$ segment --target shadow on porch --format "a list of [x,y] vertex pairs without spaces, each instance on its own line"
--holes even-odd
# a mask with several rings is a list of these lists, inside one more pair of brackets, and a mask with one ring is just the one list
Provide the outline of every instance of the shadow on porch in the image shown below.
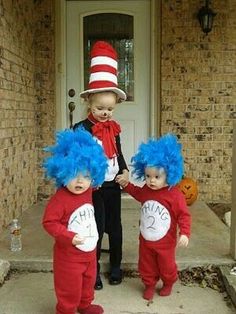
[[[231,265],[235,262],[229,253],[230,241],[230,230],[212,211],[203,201],[196,201],[190,208],[192,216],[192,233],[190,242],[187,249],[181,248],[177,249],[177,262],[180,270],[189,267],[201,266],[210,264],[219,265]],[[41,225],[41,221],[44,209],[45,203],[39,203],[23,213],[21,218],[23,250],[20,252],[11,252],[9,249],[10,240],[9,239],[9,231],[5,230],[0,237],[1,259],[10,261],[11,267],[21,270],[44,271],[48,271],[52,270],[52,250],[53,240],[43,229]],[[137,269],[138,251],[138,241],[139,203],[125,196],[122,200],[123,204],[122,215],[124,240],[123,257],[123,269]],[[108,253],[102,253],[102,271],[108,270]],[[103,249],[108,249],[107,237],[105,236],[103,243]]]

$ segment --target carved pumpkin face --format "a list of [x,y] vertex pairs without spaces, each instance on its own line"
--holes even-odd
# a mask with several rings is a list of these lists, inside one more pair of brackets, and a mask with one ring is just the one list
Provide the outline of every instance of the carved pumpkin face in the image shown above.
[[197,183],[193,180],[191,178],[185,177],[187,178],[183,178],[178,185],[179,188],[184,195],[186,200],[187,205],[192,205],[197,198],[198,194],[198,192]]

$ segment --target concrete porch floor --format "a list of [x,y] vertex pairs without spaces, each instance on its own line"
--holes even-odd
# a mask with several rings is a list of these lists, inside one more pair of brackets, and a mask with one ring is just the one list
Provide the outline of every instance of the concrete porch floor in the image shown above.
[[[203,266],[208,264],[221,265],[230,265],[235,262],[229,254],[230,234],[230,230],[210,209],[203,201],[196,201],[190,208],[192,216],[192,233],[189,245],[187,249],[181,248],[177,249],[177,262],[180,270],[189,267]],[[52,250],[53,240],[43,229],[41,225],[41,221],[44,209],[45,203],[39,203],[23,213],[20,219],[22,226],[22,238],[23,248],[21,252],[11,252],[9,249],[10,242],[9,235],[9,230],[5,230],[1,235],[0,240],[1,253],[0,258],[10,262],[11,268],[15,268],[21,270],[44,271],[52,271]],[[127,197],[122,198],[122,206],[123,236],[124,240],[123,251],[123,260],[122,265],[123,269],[137,269],[138,251],[138,237],[139,231],[138,227],[139,217],[139,203]],[[103,253],[101,262],[103,271],[108,270],[108,253]],[[108,248],[107,238],[105,235],[103,243],[104,250]]]

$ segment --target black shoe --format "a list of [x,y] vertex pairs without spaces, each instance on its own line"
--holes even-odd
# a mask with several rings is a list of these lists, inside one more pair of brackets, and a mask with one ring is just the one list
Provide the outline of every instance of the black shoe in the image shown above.
[[109,278],[109,284],[112,285],[119,285],[122,281],[122,272],[119,268],[119,270],[112,271]]
[[122,280],[122,277],[117,278],[115,277],[110,276],[109,280],[109,284],[112,285],[117,285],[121,284]]
[[94,288],[95,290],[99,290],[103,289],[103,284],[100,276],[101,275],[97,276],[96,282]]

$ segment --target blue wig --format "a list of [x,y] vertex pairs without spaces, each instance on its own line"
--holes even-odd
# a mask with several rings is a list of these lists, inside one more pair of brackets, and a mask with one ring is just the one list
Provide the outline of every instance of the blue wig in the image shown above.
[[92,186],[95,187],[100,185],[104,182],[105,174],[108,166],[107,159],[104,154],[103,148],[95,140],[89,132],[81,128],[75,129],[75,131],[68,129],[56,132],[56,145],[47,147],[44,150],[51,153],[51,156],[44,158],[43,166],[45,169],[47,178],[54,180],[57,187],[66,186],[69,182],[80,174],[85,174],[89,173],[92,181]]
[[167,134],[157,139],[150,138],[147,143],[142,143],[139,147],[138,152],[131,158],[132,164],[134,169],[132,173],[139,179],[144,179],[145,175],[145,167],[154,167],[158,169],[163,168],[165,171],[167,184],[171,186],[176,184],[182,179],[184,168],[183,163],[183,159],[181,151],[182,145],[178,141],[176,136],[172,134]]

